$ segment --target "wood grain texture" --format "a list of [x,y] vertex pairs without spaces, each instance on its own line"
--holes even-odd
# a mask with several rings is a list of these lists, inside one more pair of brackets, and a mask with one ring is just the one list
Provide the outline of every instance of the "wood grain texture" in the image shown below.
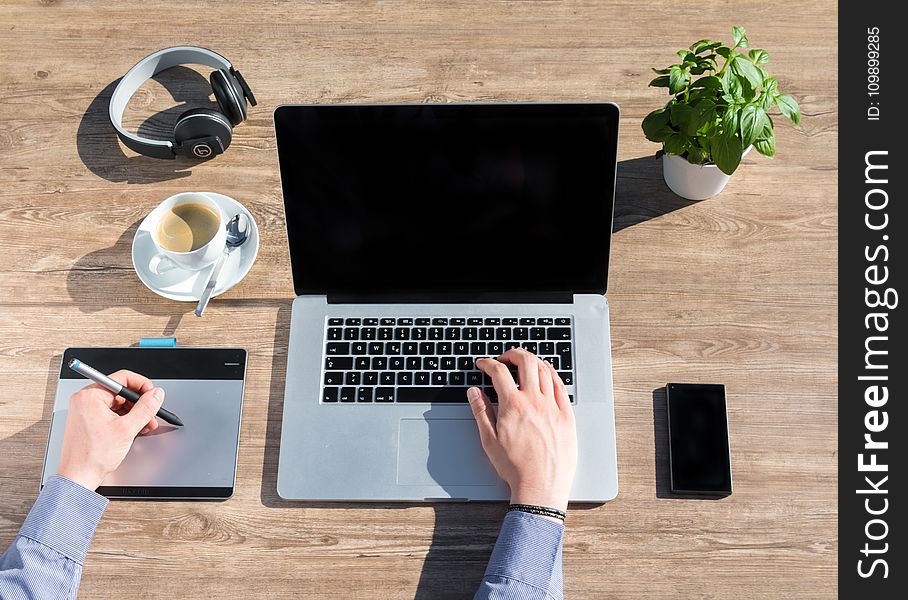
[[[10,542],[37,493],[60,353],[72,345],[127,345],[144,335],[174,334],[184,346],[224,344],[223,331],[237,323],[250,357],[236,496],[223,503],[111,503],[86,562],[80,598],[469,598],[482,575],[504,508],[496,505],[380,506],[290,504],[275,497],[276,466],[292,292],[271,113],[279,103],[615,100],[622,106],[619,174],[610,285],[620,496],[608,505],[572,509],[564,546],[567,598],[819,598],[835,596],[836,535],[836,4],[832,2],[714,2],[699,8],[670,1],[605,0],[598,2],[405,2],[95,2],[8,0],[0,4],[0,455],[0,548]],[[676,50],[702,37],[729,38],[732,23],[746,26],[753,44],[770,51],[769,70],[803,106],[801,129],[776,118],[779,155],[772,161],[751,153],[720,197],[689,203],[669,193],[639,125],[646,113],[664,102],[663,91],[647,87],[651,67],[671,63]],[[154,50],[176,44],[201,44],[222,53],[242,69],[260,99],[225,155],[204,164],[148,159],[119,148],[106,119],[112,85],[134,62]],[[137,222],[163,198],[185,190],[214,190],[236,197],[253,211],[263,232],[259,259],[244,282],[211,304],[203,320],[191,316],[191,308],[148,293],[131,270],[129,248]],[[721,502],[663,499],[664,399],[657,390],[668,381],[726,382],[736,493]],[[166,132],[184,109],[211,104],[206,73],[180,69],[145,85],[127,109],[126,125],[150,134]]]

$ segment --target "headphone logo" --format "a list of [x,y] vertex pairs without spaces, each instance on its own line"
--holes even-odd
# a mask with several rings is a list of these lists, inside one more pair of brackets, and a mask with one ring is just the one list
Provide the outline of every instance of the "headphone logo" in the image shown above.
[[202,143],[197,145],[193,146],[192,150],[193,154],[200,158],[204,158],[209,156],[213,153],[211,147],[207,144]]

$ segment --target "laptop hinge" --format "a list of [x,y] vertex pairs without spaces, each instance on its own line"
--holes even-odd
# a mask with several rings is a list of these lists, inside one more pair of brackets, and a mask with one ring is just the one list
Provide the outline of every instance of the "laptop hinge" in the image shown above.
[[571,304],[573,300],[573,292],[545,291],[547,292],[494,292],[472,293],[465,292],[423,293],[328,293],[327,298],[328,304]]

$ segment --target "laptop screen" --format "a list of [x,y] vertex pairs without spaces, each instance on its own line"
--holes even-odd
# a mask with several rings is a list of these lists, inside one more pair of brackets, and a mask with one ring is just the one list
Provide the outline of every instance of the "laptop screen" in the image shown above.
[[363,105],[280,106],[274,115],[294,284],[297,294],[358,293],[366,294],[555,292],[604,293],[606,289],[614,193],[619,109],[613,104],[491,104],[427,105]]

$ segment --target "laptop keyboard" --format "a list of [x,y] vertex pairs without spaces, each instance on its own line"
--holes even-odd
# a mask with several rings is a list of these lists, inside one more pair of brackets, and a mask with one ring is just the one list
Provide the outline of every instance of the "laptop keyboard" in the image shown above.
[[[472,386],[481,387],[494,403],[498,399],[489,377],[476,368],[475,359],[483,357],[495,357],[512,348],[521,347],[552,363],[566,385],[574,385],[573,327],[571,317],[397,318],[331,318],[327,320],[322,399],[323,403],[467,403],[466,390]],[[512,374],[517,382],[517,370],[512,367]]]

